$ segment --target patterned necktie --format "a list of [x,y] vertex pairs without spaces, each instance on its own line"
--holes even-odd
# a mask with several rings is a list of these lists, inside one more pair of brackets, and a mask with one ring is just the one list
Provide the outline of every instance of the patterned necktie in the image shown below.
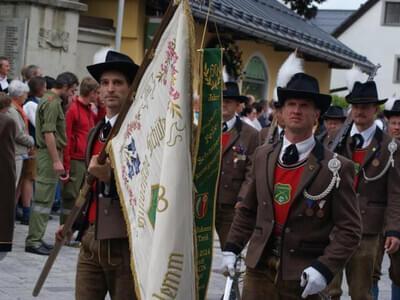
[[291,144],[286,148],[282,157],[282,160],[285,165],[291,165],[295,163],[299,160],[299,156],[297,148],[295,144]]
[[357,133],[352,136],[352,147],[353,151],[355,149],[361,149],[364,143],[364,139],[361,134]]
[[223,124],[222,129],[223,133],[227,132],[228,128],[228,126],[226,122],[223,122]]
[[108,120],[107,123],[105,123],[102,129],[101,136],[101,140],[106,140],[110,132],[112,127],[110,122]]

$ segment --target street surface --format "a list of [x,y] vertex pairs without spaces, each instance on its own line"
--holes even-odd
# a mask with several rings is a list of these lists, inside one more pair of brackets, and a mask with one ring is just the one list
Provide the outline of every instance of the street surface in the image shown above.
[[[75,273],[78,252],[78,248],[67,247],[63,247],[38,297],[34,299],[32,292],[37,279],[47,257],[32,254],[24,252],[24,241],[27,234],[28,226],[16,224],[13,249],[0,264],[0,300],[29,300],[33,299],[42,300],[69,300],[74,299]],[[224,289],[225,279],[218,270],[222,260],[221,254],[218,241],[214,241],[214,258],[213,271],[209,286],[208,296],[207,300],[220,300],[222,294]],[[390,282],[388,278],[388,259],[385,255],[384,262],[384,274],[380,284],[380,299],[385,300],[390,300]],[[54,244],[54,233],[58,226],[59,221],[58,216],[53,215],[46,232],[45,241]],[[343,284],[345,295],[342,299],[350,299],[347,295],[347,285]]]

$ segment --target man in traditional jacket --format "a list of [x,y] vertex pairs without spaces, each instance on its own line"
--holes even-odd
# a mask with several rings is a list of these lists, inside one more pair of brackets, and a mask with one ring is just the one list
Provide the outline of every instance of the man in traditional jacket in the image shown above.
[[243,299],[259,300],[292,299],[321,299],[319,294],[331,280],[336,273],[340,271],[358,246],[361,233],[360,215],[353,188],[353,164],[348,160],[335,155],[315,139],[312,132],[313,126],[320,114],[325,112],[331,103],[331,96],[320,94],[318,82],[315,78],[301,72],[294,74],[284,86],[278,86],[278,99],[282,107],[282,114],[285,124],[285,134],[282,142],[278,141],[273,144],[267,143],[256,149],[254,155],[252,172],[246,188],[247,192],[234,219],[223,253],[223,265],[232,273],[236,257],[250,240],[246,258],[247,267],[243,290]]
[[[387,124],[388,134],[400,141],[400,99],[393,98],[385,103],[385,108],[383,114],[387,120]],[[392,299],[400,299],[400,250],[388,256],[390,256],[391,261],[389,271],[389,276],[392,281]],[[373,289],[374,297],[377,300],[379,295],[378,282],[380,280],[381,272],[381,267],[384,254],[385,250],[384,243],[385,245],[385,237],[382,235],[380,235],[379,239],[379,243],[378,254],[375,263],[373,281],[374,285]]]
[[[123,105],[128,99],[130,88],[138,68],[131,58],[121,53],[107,49],[95,55],[101,60],[87,67],[88,71],[99,84],[100,97],[105,100],[106,116],[89,132],[86,153],[86,161],[89,165],[88,172],[96,177],[90,193],[85,204],[79,221],[75,224],[74,228],[79,230],[78,238],[82,243],[78,259],[76,279],[76,290],[75,294],[77,300],[95,299],[104,299],[108,292],[112,299],[123,300],[135,300],[134,282],[130,267],[130,258],[129,243],[125,221],[117,192],[112,169],[109,160],[102,166],[97,161],[98,155],[102,149],[107,137],[115,123]],[[62,239],[61,235],[63,227],[62,225],[56,233],[57,239]]]
[[2,193],[0,204],[0,260],[2,260],[7,252],[11,251],[12,245],[14,225],[15,207],[16,170],[15,157],[15,145],[16,125],[14,121],[4,113],[9,109],[12,100],[4,93],[0,91],[0,139],[2,144],[0,148],[0,189]]
[[323,130],[321,134],[316,135],[320,142],[326,145],[330,138],[338,132],[345,121],[346,120],[346,116],[344,110],[340,106],[332,105],[328,108],[327,112],[322,116],[322,117],[326,130]]
[[[388,254],[393,255],[398,251],[400,243],[400,185],[400,151],[398,142],[380,129],[374,122],[380,104],[385,103],[387,99],[380,100],[378,96],[375,81],[368,81],[364,83],[356,81],[350,94],[346,96],[346,101],[352,105],[351,115],[354,122],[347,138],[343,143],[341,149],[336,149],[338,153],[352,160],[355,164],[356,176],[354,182],[354,187],[360,208],[362,220],[362,237],[360,246],[347,264],[345,270],[351,298],[363,300],[373,299],[372,286],[373,271],[379,243],[379,234],[385,229],[385,249]],[[333,299],[339,299],[342,292],[341,289],[342,273],[340,273],[329,288],[329,292]]]
[[246,170],[250,170],[250,162],[251,156],[258,145],[258,131],[241,120],[235,113],[238,107],[247,100],[246,96],[241,96],[236,82],[230,82],[225,82],[225,88],[223,92],[223,106],[222,113],[223,121],[222,146],[223,150],[219,185],[218,192],[217,204],[215,223],[217,233],[219,237],[221,248],[224,246],[234,215],[235,207],[240,199],[240,192],[243,181],[244,183]]

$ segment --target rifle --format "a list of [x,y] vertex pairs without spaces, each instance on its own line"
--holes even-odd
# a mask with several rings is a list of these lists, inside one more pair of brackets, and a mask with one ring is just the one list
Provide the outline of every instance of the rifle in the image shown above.
[[[334,152],[341,148],[342,147],[345,140],[346,140],[347,136],[350,132],[353,122],[351,115],[351,112],[348,112],[348,115],[345,121],[339,131],[336,135],[334,140],[333,141],[333,142],[328,145],[328,149]],[[368,81],[372,81],[376,75],[377,74],[377,70],[382,66],[378,63],[379,64],[375,65],[373,70],[369,76],[367,80]]]
[[[148,49],[130,88],[128,99],[124,104],[112,129],[104,144],[102,149],[97,159],[97,162],[102,165],[106,162],[107,155],[107,147],[112,138],[116,136],[134,100],[135,95],[141,79],[144,73],[154,56],[154,53],[162,34],[169,23],[176,10],[177,6],[171,1],[160,25]],[[88,173],[84,182],[76,199],[73,207],[64,225],[62,233],[64,238],[60,241],[56,241],[55,245],[44,266],[37,281],[32,294],[34,297],[38,296],[43,285],[60,250],[65,242],[67,234],[71,229],[80,212],[82,207],[85,203],[86,197],[92,185],[96,178],[92,174]]]

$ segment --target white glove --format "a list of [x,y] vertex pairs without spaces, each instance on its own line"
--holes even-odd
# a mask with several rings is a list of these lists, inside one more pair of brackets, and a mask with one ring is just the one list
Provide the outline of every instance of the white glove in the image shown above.
[[222,254],[223,255],[222,268],[223,271],[228,270],[230,276],[233,277],[235,274],[235,267],[234,267],[236,260],[236,254],[230,251],[223,251]]
[[316,294],[322,291],[326,286],[327,285],[326,280],[322,274],[319,271],[312,267],[307,267],[303,272],[301,276],[301,280],[300,285],[301,287],[305,287],[303,292],[301,296],[304,298],[308,297],[310,295]]

